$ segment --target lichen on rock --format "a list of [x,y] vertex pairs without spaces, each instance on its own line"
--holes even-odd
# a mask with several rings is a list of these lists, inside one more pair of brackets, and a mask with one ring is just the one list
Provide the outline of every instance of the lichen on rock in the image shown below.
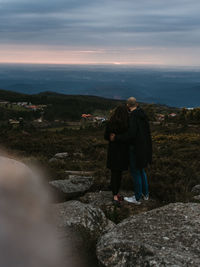
[[89,241],[94,242],[104,233],[110,230],[114,227],[114,223],[113,223],[106,218],[103,212],[99,209],[95,208],[90,205],[81,203],[82,202],[76,201],[70,201],[66,202],[57,204],[54,205],[54,211],[56,212],[57,216],[58,227],[61,228],[70,227],[73,229],[75,229],[81,233],[85,236],[87,236]]
[[97,256],[102,265],[111,267],[140,266],[200,266],[200,204],[194,203],[174,203],[163,207],[128,218],[114,228],[99,239],[97,246]]

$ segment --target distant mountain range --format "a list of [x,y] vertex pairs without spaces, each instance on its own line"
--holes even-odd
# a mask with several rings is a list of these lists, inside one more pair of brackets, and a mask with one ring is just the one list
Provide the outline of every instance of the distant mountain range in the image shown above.
[[0,88],[26,94],[34,94],[47,91],[65,94],[80,95],[92,95],[115,99],[125,99],[130,96],[134,96],[141,102],[165,104],[170,106],[181,107],[195,107],[200,106],[200,69],[182,69],[144,68],[113,66],[80,66],[58,65],[10,65],[2,64],[0,67]]

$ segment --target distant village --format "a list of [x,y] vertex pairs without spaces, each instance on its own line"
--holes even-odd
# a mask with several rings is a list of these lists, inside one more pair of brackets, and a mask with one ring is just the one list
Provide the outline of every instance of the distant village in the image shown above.
[[106,117],[100,116],[95,116],[91,114],[82,114],[81,117],[81,121],[84,122],[88,121],[97,123],[101,123],[106,121],[107,119]]
[[[28,111],[40,111],[41,113],[41,118],[37,119],[38,122],[42,122],[43,119],[42,116],[47,105],[34,105],[30,102],[13,102],[5,101],[0,100],[0,106],[6,108],[16,110],[20,110],[20,108],[21,108]],[[14,118],[10,118],[8,121],[9,124],[14,125],[18,125],[22,124],[24,119],[23,117],[19,117],[18,119]]]
[[34,111],[41,110],[42,110],[48,106],[46,105],[34,105],[30,102],[14,102],[4,101],[0,101],[0,105],[4,105],[4,107],[11,108],[15,106],[22,107],[26,109]]
[[[66,121],[57,119],[52,122],[51,123],[45,120],[44,119],[45,110],[48,106],[43,104],[37,105],[33,104],[30,102],[12,102],[1,100],[0,101],[0,107],[9,108],[7,109],[21,110],[19,109],[30,111],[35,111],[33,112],[39,111],[39,118],[35,119],[31,122],[34,126],[42,128],[58,126],[61,125],[65,127],[77,129],[89,127],[98,127],[105,123],[107,121],[107,117],[106,116],[96,115],[85,113],[82,114],[79,121]],[[151,124],[158,125],[170,119],[176,118],[178,114],[178,109],[177,112],[167,113],[163,114],[158,112],[155,112],[153,120],[151,120]],[[11,125],[19,125],[24,123],[24,118],[22,117],[18,117],[20,118],[9,118],[7,122]],[[185,108],[188,110],[192,110],[194,108]]]
[[[47,105],[39,104],[41,105],[35,105],[30,102],[12,102],[1,100],[0,101],[0,106],[5,107],[3,108],[13,109],[20,108],[24,109],[28,111],[40,111],[41,117],[33,121],[34,126],[49,126],[49,124],[45,121],[43,117],[45,110],[47,107]],[[86,126],[90,125],[94,125],[98,126],[107,120],[107,118],[103,116],[95,116],[91,114],[82,114],[79,122],[72,122],[55,119],[54,124],[65,123],[69,127],[71,126],[72,128],[76,126],[86,127]],[[14,118],[10,118],[8,121],[9,124],[14,125],[19,125],[23,122],[24,118],[22,117],[17,118],[19,119]]]

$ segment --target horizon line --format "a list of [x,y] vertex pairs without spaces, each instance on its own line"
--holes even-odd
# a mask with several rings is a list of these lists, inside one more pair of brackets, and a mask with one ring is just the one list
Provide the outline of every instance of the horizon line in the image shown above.
[[41,62],[0,62],[0,65],[54,65],[77,66],[104,66],[123,67],[127,66],[134,67],[162,67],[181,68],[200,68],[200,65],[173,65],[167,64],[149,63],[115,63],[111,62],[99,63],[59,63]]

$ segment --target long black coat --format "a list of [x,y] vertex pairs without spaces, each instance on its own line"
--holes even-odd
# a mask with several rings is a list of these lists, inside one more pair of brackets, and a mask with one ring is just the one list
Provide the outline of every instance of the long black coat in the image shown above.
[[121,143],[122,142],[127,142],[134,148],[136,156],[136,164],[137,168],[141,169],[147,167],[148,164],[151,164],[152,160],[152,142],[149,124],[148,119],[146,115],[143,110],[139,107],[136,107],[138,108],[130,113],[129,124],[129,128],[127,132],[123,134],[116,135],[115,140]]
[[111,169],[112,170],[118,170],[123,171],[128,169],[129,161],[129,147],[128,143],[119,141],[120,142],[111,142],[110,139],[110,134],[113,133],[118,134],[122,134],[122,132],[118,131],[112,129],[112,128],[108,121],[105,131],[104,138],[109,141],[107,153],[107,168]]

